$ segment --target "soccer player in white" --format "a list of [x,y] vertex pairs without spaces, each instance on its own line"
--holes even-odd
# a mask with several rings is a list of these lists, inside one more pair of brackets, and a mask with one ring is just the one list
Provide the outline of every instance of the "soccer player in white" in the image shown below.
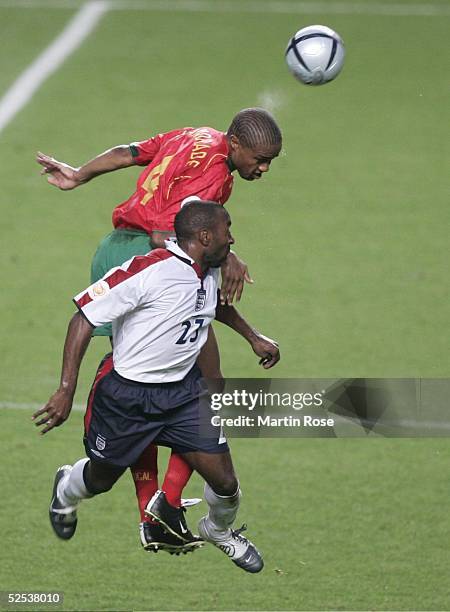
[[279,361],[278,345],[252,328],[232,306],[217,304],[218,268],[227,256],[234,241],[230,232],[231,220],[226,210],[213,202],[189,202],[177,215],[175,225],[178,243],[167,243],[167,250],[157,249],[145,256],[133,258],[120,267],[109,271],[102,279],[74,298],[79,310],[70,322],[65,343],[60,387],[45,406],[33,415],[37,426],[43,426],[43,434],[67,420],[71,409],[80,364],[91,337],[92,327],[113,321],[114,369],[105,375],[91,392],[86,416],[84,441],[87,457],[57,470],[49,513],[52,526],[58,536],[67,540],[74,535],[77,522],[76,509],[81,500],[109,490],[128,467],[151,441],[175,448],[205,480],[205,496],[210,512],[199,523],[200,536],[221,549],[242,569],[254,573],[262,569],[263,561],[255,546],[237,530],[231,530],[239,506],[240,490],[227,443],[219,432],[207,437],[200,435],[200,407],[205,391],[196,359],[207,337],[207,329],[214,318],[230,326],[248,341],[266,369]]

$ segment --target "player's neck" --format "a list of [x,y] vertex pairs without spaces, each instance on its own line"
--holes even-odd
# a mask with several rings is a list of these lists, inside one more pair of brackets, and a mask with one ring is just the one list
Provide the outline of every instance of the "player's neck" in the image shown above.
[[231,174],[234,170],[236,170],[236,167],[232,161],[230,157],[227,157],[226,162],[226,164]]
[[204,260],[204,255],[203,250],[199,244],[189,241],[179,241],[178,244],[181,249],[197,264],[203,273],[205,273],[209,266]]

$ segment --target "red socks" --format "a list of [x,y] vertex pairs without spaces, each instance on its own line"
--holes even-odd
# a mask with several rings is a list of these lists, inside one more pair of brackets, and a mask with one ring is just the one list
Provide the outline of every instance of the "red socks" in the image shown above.
[[182,456],[172,452],[168,465],[163,484],[161,489],[165,492],[168,503],[176,507],[181,507],[181,498],[182,492],[187,483],[188,482],[193,470],[185,461]]
[[[158,474],[157,457],[158,451],[156,446],[151,444],[143,452],[136,463],[130,468],[133,476],[140,514],[141,521],[154,522],[150,518],[146,516],[144,511],[151,498],[158,489]],[[193,470],[184,460],[181,456],[172,452],[169,461],[163,484],[161,488],[165,492],[168,503],[176,507],[180,507],[182,491],[188,482]]]
[[152,522],[150,518],[146,517],[144,511],[151,498],[158,489],[158,473],[157,458],[158,450],[156,446],[151,443],[143,452],[134,465],[130,467],[133,477],[140,514],[141,521],[148,521]]

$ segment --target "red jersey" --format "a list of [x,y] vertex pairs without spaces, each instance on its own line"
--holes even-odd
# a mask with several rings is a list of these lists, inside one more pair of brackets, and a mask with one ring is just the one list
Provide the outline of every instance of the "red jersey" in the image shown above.
[[190,127],[158,135],[146,141],[133,143],[130,147],[137,164],[147,166],[139,176],[136,190],[131,197],[114,209],[112,220],[115,228],[136,228],[150,233],[154,230],[159,231],[172,231],[174,227],[174,219],[181,206],[182,201],[189,196],[197,196],[201,199],[210,200],[223,204],[228,200],[232,189],[233,177],[226,163],[228,152],[227,140],[225,134],[209,127],[193,128]]

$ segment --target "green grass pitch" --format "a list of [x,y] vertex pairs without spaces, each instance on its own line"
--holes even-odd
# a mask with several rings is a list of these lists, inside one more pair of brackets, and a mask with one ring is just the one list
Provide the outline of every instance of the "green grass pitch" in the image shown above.
[[[448,539],[449,449],[445,439],[297,439],[231,440],[244,495],[239,518],[249,523],[249,534],[264,554],[267,568],[257,577],[243,573],[211,546],[183,558],[143,553],[138,540],[138,517],[131,480],[127,474],[112,492],[82,505],[77,536],[69,543],[56,541],[48,524],[47,509],[55,467],[82,457],[82,413],[76,410],[64,426],[41,439],[30,422],[31,405],[44,403],[58,384],[62,345],[74,295],[88,284],[90,260],[99,240],[110,230],[112,208],[129,194],[138,174],[134,168],[109,175],[67,194],[46,185],[33,158],[38,149],[76,165],[109,147],[186,125],[211,125],[225,130],[234,112],[256,104],[273,110],[284,132],[284,150],[262,181],[250,185],[237,178],[230,204],[237,253],[247,262],[256,284],[245,289],[240,309],[261,331],[279,340],[283,359],[272,375],[285,378],[386,377],[449,377],[448,231],[450,216],[445,181],[450,153],[445,131],[449,121],[448,52],[449,2],[395,1],[406,10],[402,16],[333,11],[327,13],[276,11],[270,9],[295,3],[260,2],[257,13],[241,10],[248,2],[226,2],[229,12],[200,11],[110,10],[83,44],[43,86],[1,134],[2,367],[0,373],[1,520],[0,591],[64,591],[64,610],[444,610],[450,607]],[[60,2],[72,8],[28,7],[0,1],[0,95],[59,33],[80,4]],[[288,39],[299,27],[319,22],[338,30],[347,45],[346,65],[334,83],[313,89],[298,84],[287,71],[282,54]],[[247,345],[227,330],[217,327],[225,375],[252,377],[265,376]],[[109,347],[103,339],[94,340],[81,371],[76,403],[83,404],[99,359]],[[408,15],[407,7],[432,5],[438,10],[435,16]],[[193,476],[185,494],[201,497],[202,481]],[[358,0],[348,4],[367,7],[394,3]],[[188,510],[192,527],[206,506]]]

